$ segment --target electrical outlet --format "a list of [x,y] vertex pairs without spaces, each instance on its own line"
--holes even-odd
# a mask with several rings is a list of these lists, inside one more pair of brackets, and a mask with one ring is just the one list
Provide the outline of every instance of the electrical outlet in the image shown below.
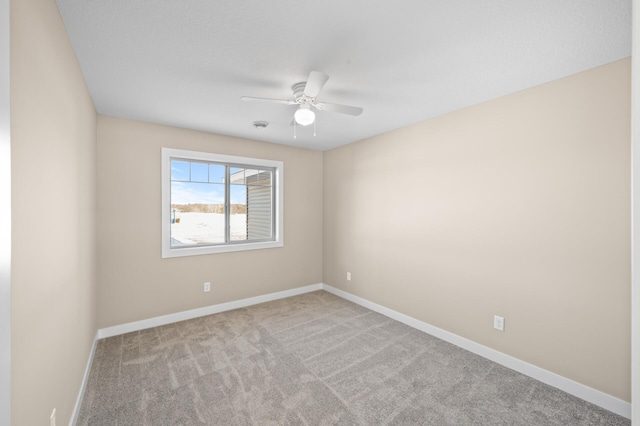
[[204,292],[210,292],[211,290],[211,283],[209,282],[205,282],[204,285]]
[[50,416],[50,426],[56,426],[56,409],[54,408]]
[[352,273],[348,272],[347,271],[346,276],[347,281],[351,281],[351,274]]
[[497,315],[494,315],[494,329],[496,329],[500,331],[504,331],[505,323],[505,318]]

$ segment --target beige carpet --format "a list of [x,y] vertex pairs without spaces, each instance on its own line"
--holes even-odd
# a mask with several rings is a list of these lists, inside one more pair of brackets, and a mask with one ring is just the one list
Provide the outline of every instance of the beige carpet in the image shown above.
[[630,425],[628,420],[421,332],[325,292],[321,291],[101,340],[98,344],[77,425],[460,425]]

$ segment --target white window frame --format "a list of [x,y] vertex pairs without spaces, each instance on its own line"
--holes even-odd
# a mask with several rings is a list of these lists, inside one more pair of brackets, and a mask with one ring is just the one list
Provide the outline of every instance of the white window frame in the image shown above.
[[[250,250],[283,247],[283,162],[279,161],[233,156],[169,148],[162,148],[162,229],[162,258],[168,258]],[[171,247],[171,162],[173,158],[179,159],[232,164],[241,164],[258,168],[263,167],[274,168],[273,182],[275,219],[274,224],[274,240],[253,242],[249,241],[240,243],[236,241],[232,243],[201,246]]]

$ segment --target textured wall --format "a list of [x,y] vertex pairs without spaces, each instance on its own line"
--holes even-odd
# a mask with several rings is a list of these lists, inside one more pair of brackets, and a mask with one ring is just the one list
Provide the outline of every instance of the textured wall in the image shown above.
[[[101,328],[322,282],[322,152],[314,151],[108,117],[98,116],[98,182],[99,324]],[[284,161],[284,247],[278,248],[165,259],[161,259],[161,147],[184,149]],[[202,284],[211,281],[213,291],[204,294]]]
[[12,156],[12,425],[47,425],[52,411],[56,407],[58,424],[68,424],[79,390],[96,331],[95,308],[96,264],[95,225],[96,114],[54,0],[13,0],[11,4],[11,102]]
[[[324,153],[324,282],[627,401],[630,394],[630,60],[624,60]],[[494,313],[506,317],[506,332],[499,332],[492,329]],[[352,272],[353,281],[346,281],[346,271]]]

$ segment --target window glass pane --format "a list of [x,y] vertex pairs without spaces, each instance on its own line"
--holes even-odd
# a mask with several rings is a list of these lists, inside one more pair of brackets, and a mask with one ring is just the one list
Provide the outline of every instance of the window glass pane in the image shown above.
[[246,169],[245,172],[245,180],[246,184],[254,184],[257,182],[258,178],[259,171],[258,170],[250,169]]
[[247,239],[247,189],[246,185],[230,185],[230,238],[232,241],[245,240]]
[[189,166],[190,163],[182,161],[172,160],[171,163],[171,179],[174,180],[184,181],[188,181],[190,177]]
[[225,173],[225,166],[221,165],[209,164],[209,182],[214,183],[224,183]]
[[269,170],[260,170],[257,178],[255,184],[271,186],[272,176],[272,172]]
[[246,199],[247,189],[246,185],[231,185],[230,190],[230,200],[231,204],[239,204],[246,205]]
[[273,237],[273,206],[272,189],[270,186],[254,185],[249,185],[247,189],[247,240],[254,240],[269,239]]
[[203,163],[191,162],[191,182],[209,182],[208,171],[209,167],[207,163]]
[[176,247],[188,245],[199,245],[225,243],[224,184],[219,184],[184,182],[171,182],[171,246]]
[[243,168],[231,167],[230,170],[230,183],[233,184],[244,184],[245,182],[245,171]]

